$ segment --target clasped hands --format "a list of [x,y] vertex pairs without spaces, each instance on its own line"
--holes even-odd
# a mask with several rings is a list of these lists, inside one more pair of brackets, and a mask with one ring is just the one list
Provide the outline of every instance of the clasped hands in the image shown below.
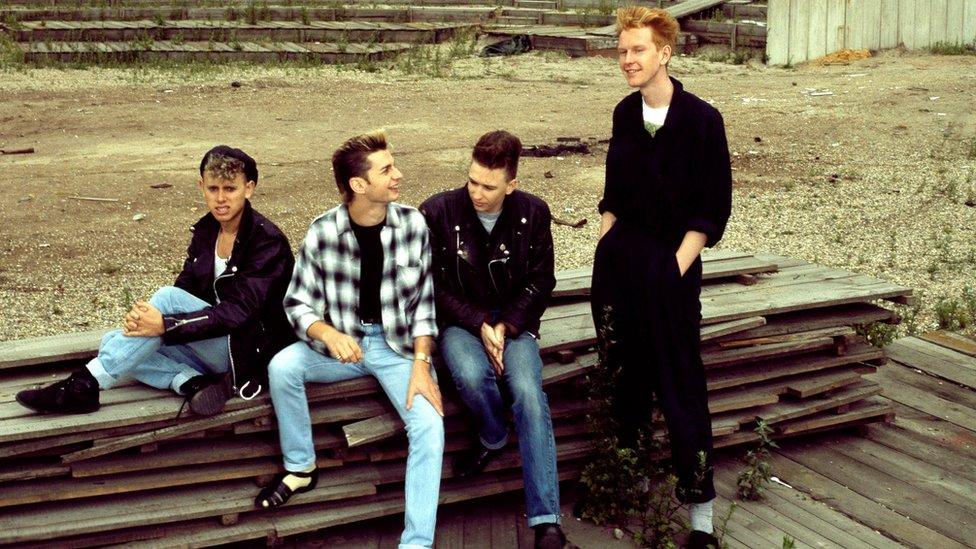
[[500,322],[492,326],[486,322],[481,325],[481,337],[483,345],[490,360],[490,364],[497,376],[501,376],[504,371],[504,360],[503,360],[505,341],[505,324]]
[[166,331],[161,312],[156,307],[145,301],[137,301],[132,307],[124,316],[122,324],[123,326],[123,335],[133,337],[155,337],[160,336]]

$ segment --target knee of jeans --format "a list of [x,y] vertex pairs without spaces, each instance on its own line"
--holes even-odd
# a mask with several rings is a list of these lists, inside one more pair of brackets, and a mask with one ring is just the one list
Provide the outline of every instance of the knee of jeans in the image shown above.
[[539,384],[535,383],[511,383],[509,386],[513,401],[513,409],[514,413],[530,420],[536,420],[541,418],[549,413],[547,397]]
[[121,329],[113,329],[104,334],[101,340],[99,348],[102,349],[108,341],[123,333]]
[[300,360],[294,360],[289,357],[288,347],[274,356],[268,365],[269,382],[272,387],[284,385],[291,385],[304,384],[304,377],[305,369]]
[[150,298],[149,301],[151,304],[162,312],[168,312],[164,310],[176,294],[184,291],[173,286],[163,286],[156,290]]
[[413,408],[408,414],[406,424],[408,437],[411,441],[422,442],[426,446],[435,450],[442,451],[444,446],[444,428],[443,419],[429,404],[419,406],[415,399]]

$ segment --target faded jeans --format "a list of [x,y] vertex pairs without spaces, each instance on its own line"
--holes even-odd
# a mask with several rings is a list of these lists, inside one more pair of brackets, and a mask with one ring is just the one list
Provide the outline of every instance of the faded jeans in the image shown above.
[[[99,348],[98,355],[87,364],[87,368],[97,381],[101,389],[109,389],[120,381],[130,377],[156,388],[162,389],[171,388],[179,394],[179,387],[190,378],[203,374],[227,372],[230,368],[230,360],[227,336],[173,345],[164,345],[161,337],[132,337],[123,335],[122,330],[113,330],[103,336]],[[148,301],[164,315],[176,313],[188,313],[200,310],[211,305],[179,288],[169,286],[158,289]]]
[[[548,399],[541,386],[542,363],[537,342],[531,334],[525,333],[516,338],[506,338],[503,356],[504,367],[503,376],[513,399],[512,409],[522,464],[528,522],[530,527],[545,523],[560,523],[559,487],[556,465],[556,452]],[[507,443],[508,433],[503,402],[498,379],[491,367],[481,339],[461,327],[450,326],[443,330],[439,343],[440,352],[450,370],[460,396],[474,416],[481,442],[487,449],[499,449]]]
[[316,351],[303,342],[296,342],[279,352],[269,363],[270,390],[279,428],[280,443],[287,472],[302,472],[315,466],[315,455],[311,421],[305,386],[307,382],[330,383],[371,375],[375,377],[405,423],[409,442],[405,483],[405,527],[400,540],[400,549],[433,546],[444,449],[444,434],[443,419],[423,396],[416,395],[411,410],[406,410],[406,396],[413,365],[411,360],[396,353],[387,343],[382,327],[377,324],[365,324],[365,337],[360,343],[364,359],[356,364],[344,363]]

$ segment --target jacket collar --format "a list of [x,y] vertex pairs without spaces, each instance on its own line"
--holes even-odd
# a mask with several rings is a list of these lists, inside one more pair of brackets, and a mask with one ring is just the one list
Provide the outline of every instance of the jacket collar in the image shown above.
[[[348,231],[352,231],[352,226],[348,208],[348,204],[343,203],[339,208],[336,214],[336,224],[338,235]],[[395,229],[399,227],[401,223],[400,216],[394,202],[387,204],[387,210],[386,219],[384,225],[389,226]]]
[[[468,193],[465,185],[460,188],[455,190],[456,197],[462,204],[461,208],[464,213],[464,217],[467,223],[480,227],[483,227]],[[509,222],[509,218],[514,215],[517,204],[518,196],[521,191],[516,188],[512,193],[505,196],[500,214],[495,226],[506,226]]]
[[[673,77],[669,76],[674,89],[666,118],[661,130],[670,131],[675,127],[681,125],[686,113],[686,93],[681,82]],[[643,98],[639,89],[632,94],[634,98],[628,118],[643,131]]]

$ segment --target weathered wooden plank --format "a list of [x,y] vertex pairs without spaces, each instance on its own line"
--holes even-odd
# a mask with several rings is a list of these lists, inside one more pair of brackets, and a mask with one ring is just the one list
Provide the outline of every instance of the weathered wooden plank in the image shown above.
[[752,363],[760,359],[767,359],[790,356],[836,347],[835,340],[831,337],[821,337],[816,339],[773,343],[766,345],[720,350],[703,350],[701,354],[702,361],[706,368],[723,368]]
[[897,47],[899,43],[899,0],[881,0],[880,19],[880,26],[879,47],[884,49]]
[[803,399],[839,388],[848,386],[859,382],[864,374],[872,373],[877,369],[873,366],[863,366],[848,370],[843,370],[834,372],[818,373],[821,375],[804,375],[795,380],[791,380],[787,388],[787,394]]
[[829,473],[823,474],[799,461],[790,458],[780,451],[775,451],[771,460],[774,469],[783,481],[810,494],[814,500],[822,500],[853,515],[857,521],[889,536],[900,542],[919,547],[950,547],[962,549],[964,545],[937,532],[915,522],[887,508],[834,480]]
[[[98,505],[88,505],[83,508],[84,520],[79,520],[77,501],[53,502],[45,506],[44,513],[39,514],[31,506],[7,510],[0,518],[0,543],[12,543],[97,532],[105,530],[173,522],[237,512],[247,512],[253,509],[253,502],[257,489],[250,480],[238,480],[212,485],[162,490],[135,500],[128,494],[104,497],[98,501]],[[360,483],[313,490],[302,497],[307,503],[329,501],[373,494],[376,488],[370,483]]]
[[964,9],[963,38],[963,43],[972,43],[976,42],[976,0],[965,0]]
[[846,39],[848,22],[847,19],[847,4],[846,0],[825,0],[827,10],[826,19],[826,37],[825,44],[827,53],[838,51],[847,47]]
[[916,44],[915,33],[915,8],[916,0],[898,0],[898,43],[909,49],[914,49]]
[[888,356],[897,361],[928,373],[976,390],[976,358],[952,351],[935,344],[913,337],[907,337],[893,342],[885,347]]
[[790,63],[790,22],[791,2],[800,0],[768,0],[767,25],[768,25],[766,51],[767,60],[770,65],[785,65]]
[[941,42],[945,42],[947,31],[947,22],[948,0],[929,0],[928,6],[930,17],[929,40],[927,44],[929,46]]
[[899,422],[896,409],[896,420],[892,423],[866,426],[858,433],[865,438],[888,447],[894,451],[898,451],[972,481],[976,481],[976,468],[972,467],[974,456],[959,450],[958,445],[952,446],[947,445],[937,437],[927,432],[922,433],[904,428]]
[[808,8],[810,13],[809,18],[808,59],[815,59],[827,54],[828,35],[827,31],[829,7],[828,2],[810,2]]
[[789,60],[790,64],[794,64],[803,62],[809,59],[809,2],[794,0],[791,5],[789,20],[790,27],[789,42]]
[[869,345],[855,345],[850,348],[847,355],[840,356],[824,353],[818,353],[783,359],[779,358],[761,361],[745,366],[706,371],[708,390],[714,390],[738,386],[744,384],[758,382],[841,366],[847,364],[881,359],[885,356],[882,351]]
[[914,29],[914,40],[913,49],[927,48],[931,43],[930,40],[931,32],[930,28],[931,22],[931,0],[916,0],[913,25]]
[[965,336],[951,332],[938,330],[940,331],[935,331],[927,332],[917,337],[918,338],[937,345],[954,352],[961,353],[976,358],[976,341]]
[[757,316],[738,320],[710,325],[702,327],[700,333],[701,342],[704,342],[738,333],[760,327],[765,326],[767,322],[765,318],[761,316]]
[[880,307],[865,303],[853,304],[774,315],[766,316],[766,325],[741,332],[728,336],[719,337],[716,341],[721,342],[732,340],[749,339],[778,336],[815,330],[845,326],[853,326],[875,322],[895,323],[899,318],[896,312]]
[[[971,531],[973,515],[964,508],[953,506],[940,506],[936,509],[932,504],[933,498],[945,497],[945,494],[935,495],[898,477],[890,470],[879,470],[865,466],[845,455],[834,445],[824,446],[811,442],[781,447],[777,452],[841,483],[858,493],[901,514],[909,517],[915,522],[942,534],[956,542],[955,546],[966,543],[972,539],[963,532]],[[859,510],[850,509],[854,514]]]
[[[870,374],[867,378],[882,384],[884,388],[885,396],[893,400],[964,428],[971,429],[976,425],[976,409],[971,403],[976,397],[969,395],[970,391],[926,378],[926,374],[917,374],[896,362],[892,362],[886,367],[881,368],[874,374]],[[941,391],[945,396],[939,396]]]
[[0,369],[58,361],[90,358],[104,334],[110,330],[99,329],[84,332],[72,333],[19,340],[0,342]]
[[888,23],[882,20],[882,0],[860,0],[857,4],[861,5],[860,20],[862,43],[861,48],[873,50],[878,50],[881,46],[881,30],[883,25]]

